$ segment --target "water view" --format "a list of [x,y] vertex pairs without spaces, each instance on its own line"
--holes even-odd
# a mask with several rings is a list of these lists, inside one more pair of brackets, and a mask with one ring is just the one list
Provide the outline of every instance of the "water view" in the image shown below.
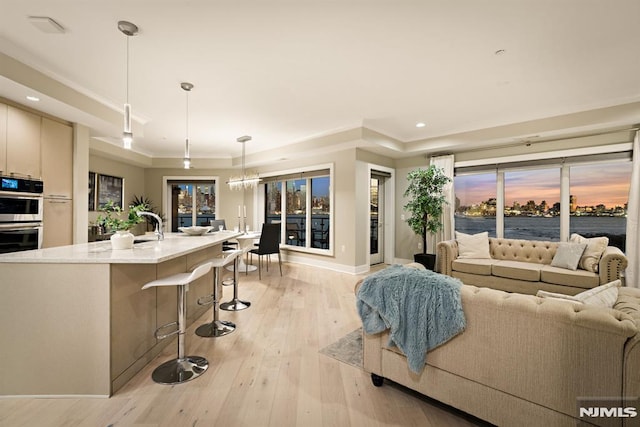
[[[504,218],[504,238],[538,240],[559,241],[560,235],[560,217],[536,217],[515,216]],[[570,233],[577,233],[585,237],[600,236],[608,236],[610,240],[610,245],[619,247],[624,251],[624,241],[626,234],[626,217],[605,216],[601,217],[593,216],[571,216],[570,221]],[[496,237],[496,217],[472,217],[455,215],[455,230],[470,234],[488,231],[491,237]]]

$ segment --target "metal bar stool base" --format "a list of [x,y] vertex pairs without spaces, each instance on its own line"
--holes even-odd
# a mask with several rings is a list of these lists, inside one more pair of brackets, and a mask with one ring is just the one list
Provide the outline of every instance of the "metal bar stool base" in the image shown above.
[[203,325],[202,325],[196,329],[195,334],[201,337],[218,337],[226,335],[234,331],[237,326],[232,322],[221,320],[217,320]]
[[198,356],[188,356],[182,359],[173,359],[166,362],[156,368],[152,374],[152,380],[157,383],[170,385],[175,384],[179,384],[196,378],[203,374],[207,369],[209,365],[207,360],[205,358]]
[[232,300],[227,302],[225,302],[220,304],[220,309],[228,311],[238,311],[246,309],[250,307],[251,303],[247,301],[242,301],[236,298]]

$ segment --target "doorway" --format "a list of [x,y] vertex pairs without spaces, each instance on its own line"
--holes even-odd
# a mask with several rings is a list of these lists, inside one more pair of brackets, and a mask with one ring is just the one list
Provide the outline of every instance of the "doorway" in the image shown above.
[[384,184],[388,174],[378,172],[372,170],[370,180],[370,216],[369,220],[370,224],[370,266],[384,262],[385,234],[385,188]]
[[174,232],[178,232],[178,227],[201,226],[208,226],[211,220],[216,219],[216,179],[197,179],[184,177],[183,179],[167,179],[166,185],[168,221],[167,228]]

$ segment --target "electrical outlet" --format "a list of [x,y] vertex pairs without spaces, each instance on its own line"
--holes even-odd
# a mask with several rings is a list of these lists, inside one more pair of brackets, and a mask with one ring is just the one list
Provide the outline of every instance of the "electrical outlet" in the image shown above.
[[405,215],[403,214],[401,214],[401,220],[404,221],[405,219]]
[[346,247],[347,246],[343,245],[341,247],[341,252],[344,253],[345,253],[346,249]]
[[419,241],[417,245],[418,249],[420,249],[421,251],[422,247],[422,243],[420,242]]

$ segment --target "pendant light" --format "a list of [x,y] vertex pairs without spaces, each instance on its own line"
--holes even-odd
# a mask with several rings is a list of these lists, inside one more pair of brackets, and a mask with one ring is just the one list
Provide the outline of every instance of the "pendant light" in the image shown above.
[[138,27],[133,23],[126,21],[118,21],[118,29],[127,36],[126,41],[126,101],[124,105],[124,125],[123,136],[122,138],[125,149],[131,149],[133,139],[133,135],[131,127],[131,106],[129,103],[129,38],[138,34]]
[[180,86],[186,93],[186,128],[185,149],[185,153],[183,161],[185,169],[189,169],[191,165],[190,153],[189,136],[189,92],[193,89],[194,85],[190,83],[186,82],[182,82]]
[[247,174],[245,170],[245,143],[251,140],[251,136],[243,136],[236,139],[238,143],[239,141],[242,145],[242,158],[241,156],[242,175],[239,177],[232,177],[227,183],[232,190],[242,190],[246,188],[251,188],[256,187],[260,180],[258,173]]

